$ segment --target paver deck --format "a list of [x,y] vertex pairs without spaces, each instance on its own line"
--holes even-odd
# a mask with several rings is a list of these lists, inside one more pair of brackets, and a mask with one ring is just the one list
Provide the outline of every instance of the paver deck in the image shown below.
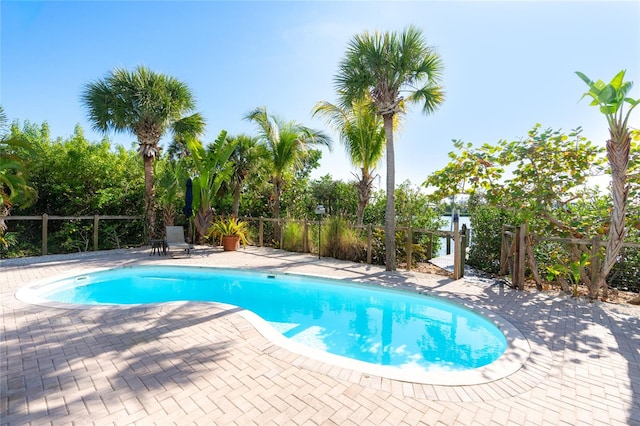
[[429,264],[430,263],[439,267],[451,273],[454,271],[454,254],[447,254],[449,255],[444,255],[433,258],[429,260]]
[[[440,276],[401,272],[389,273],[378,267],[254,247],[230,253],[202,246],[190,256],[149,256],[149,248],[0,261],[1,328],[0,365],[0,425],[33,424],[139,424],[412,425],[530,425],[559,424],[640,425],[640,316],[637,309],[510,290],[491,280],[471,277],[456,281]],[[13,297],[17,289],[44,278],[117,266],[149,264],[220,266],[296,273],[375,282],[392,287],[406,287],[436,293],[495,313],[518,328],[530,343],[531,353],[521,369],[507,377],[489,383],[466,386],[428,385],[397,381],[348,370],[292,353],[268,341],[236,309],[203,303],[174,303],[142,307],[66,309],[27,304]]]

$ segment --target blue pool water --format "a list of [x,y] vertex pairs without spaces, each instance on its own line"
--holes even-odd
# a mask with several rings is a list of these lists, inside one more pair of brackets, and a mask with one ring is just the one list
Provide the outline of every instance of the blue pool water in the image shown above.
[[140,304],[176,301],[205,301],[232,304],[249,310],[260,316],[285,337],[308,346],[334,354],[374,364],[393,366],[416,366],[426,369],[434,367],[456,370],[474,369],[488,364],[499,358],[508,346],[505,336],[490,320],[461,306],[433,297],[334,280],[297,276],[208,268],[153,266],[114,269],[55,282],[52,289],[43,291],[42,297],[51,301],[76,304]]

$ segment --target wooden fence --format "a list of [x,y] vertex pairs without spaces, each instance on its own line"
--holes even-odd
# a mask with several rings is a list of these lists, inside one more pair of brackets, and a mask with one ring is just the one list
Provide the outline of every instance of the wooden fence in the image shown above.
[[[545,241],[554,242],[565,244],[590,245],[591,259],[589,271],[589,276],[592,280],[596,277],[600,269],[600,261],[598,253],[602,247],[606,245],[606,241],[596,237],[589,239],[563,238],[561,237],[544,237],[533,234],[528,234],[526,224],[517,227],[507,225],[503,226],[502,235],[500,270],[500,275],[511,275],[512,279],[512,284],[519,289],[524,289],[524,285],[526,264],[526,256],[533,258],[533,253],[530,245],[526,245],[526,239],[531,238],[532,243]],[[623,243],[622,247],[635,248],[640,248],[640,244],[634,243]],[[531,271],[537,274],[539,271]]]
[[57,216],[44,214],[40,216],[0,216],[0,221],[11,221],[22,220],[41,221],[42,225],[42,255],[48,254],[48,222],[51,220],[93,220],[93,250],[97,252],[99,245],[99,220],[126,220],[141,219],[140,216],[101,215],[83,216]]
[[[469,237],[467,233],[458,229],[458,223],[455,222],[454,231],[431,230],[408,227],[397,227],[396,231],[406,231],[405,247],[407,259],[412,259],[413,253],[413,235],[418,234],[427,234],[431,236],[428,241],[426,251],[428,259],[433,258],[433,238],[446,238],[446,255],[451,254],[453,247],[454,257],[454,279],[463,277],[466,249]],[[99,245],[99,220],[138,220],[143,218],[139,216],[105,215],[79,216],[57,216],[44,214],[40,216],[0,216],[0,221],[16,221],[20,220],[37,221],[42,222],[42,255],[48,254],[48,223],[52,220],[93,220],[93,250],[97,252]],[[241,219],[249,223],[257,222],[258,246],[262,248],[265,244],[265,223],[273,223],[273,226],[277,226],[282,230],[286,223],[294,222],[301,223],[303,227],[303,244],[302,251],[310,254],[309,233],[311,225],[318,223],[317,221],[285,219],[241,217]],[[373,258],[373,230],[384,230],[385,227],[369,225],[352,227],[356,229],[365,229],[367,234],[366,249],[366,262],[371,265]],[[280,237],[279,246],[284,247],[284,232],[279,232]],[[407,270],[411,270],[411,262],[407,261]]]
[[[446,254],[451,255],[453,242],[454,255],[454,278],[457,279],[463,277],[466,248],[469,240],[469,236],[468,232],[462,232],[458,229],[458,225],[456,222],[454,231],[433,230],[407,227],[397,227],[396,231],[406,231],[405,248],[407,259],[411,259],[413,255],[413,238],[414,234],[426,234],[431,235],[426,250],[429,259],[433,258],[433,238],[446,238]],[[249,223],[253,223],[257,222],[257,245],[262,248],[265,244],[265,223],[271,223],[275,226],[278,226],[281,230],[289,223],[295,222],[301,224],[303,228],[302,248],[302,252],[309,253],[311,252],[309,241],[309,233],[311,225],[318,224],[320,227],[322,222],[305,220],[265,218],[241,217],[240,219]],[[366,262],[371,265],[373,256],[373,230],[379,230],[384,231],[384,227],[369,225],[357,226],[353,225],[352,228],[366,230]],[[284,244],[284,232],[279,232],[280,239],[278,243],[281,248]],[[411,270],[411,262],[407,262],[407,270]]]

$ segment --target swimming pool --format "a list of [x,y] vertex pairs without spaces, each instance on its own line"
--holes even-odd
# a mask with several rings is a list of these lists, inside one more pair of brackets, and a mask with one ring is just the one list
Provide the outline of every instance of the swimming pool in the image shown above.
[[503,357],[508,345],[505,335],[493,320],[464,307],[439,298],[356,283],[303,276],[249,272],[216,268],[161,266],[146,267],[142,266],[112,269],[50,282],[37,288],[38,296],[44,300],[66,304],[95,305],[114,304],[123,305],[157,303],[177,301],[214,302],[239,306],[258,316],[270,326],[258,325],[260,331],[280,344],[284,341],[292,342],[294,351],[330,362],[338,357],[356,361],[348,364],[369,371],[382,371],[361,366],[366,364],[403,372],[415,379],[415,373],[433,373],[478,371]]

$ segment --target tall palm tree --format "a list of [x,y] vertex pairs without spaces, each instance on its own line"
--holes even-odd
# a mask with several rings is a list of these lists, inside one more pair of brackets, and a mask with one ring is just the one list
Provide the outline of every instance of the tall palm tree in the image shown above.
[[[245,115],[245,119],[256,123],[258,130],[258,140],[267,147],[271,178],[273,186],[274,203],[273,212],[276,219],[280,218],[280,200],[286,179],[288,173],[302,166],[304,156],[311,145],[324,145],[331,148],[331,139],[322,132],[308,128],[294,121],[285,121],[278,117],[267,113],[266,107],[259,107]],[[278,228],[276,227],[275,237],[279,238]]]
[[232,214],[237,217],[239,213],[239,202],[245,180],[250,176],[261,173],[261,168],[268,156],[268,152],[264,144],[260,144],[258,139],[245,134],[241,134],[236,137],[229,138],[236,141],[235,149],[231,155],[230,160],[233,164],[233,173],[231,177],[231,187],[233,194]]
[[154,72],[143,66],[139,66],[133,71],[117,68],[107,74],[104,78],[87,84],[84,89],[81,98],[95,129],[104,133],[111,131],[135,134],[139,143],[139,151],[144,163],[145,179],[145,188],[144,203],[150,236],[155,236],[155,189],[153,163],[160,153],[159,140],[167,132],[195,137],[204,131],[204,118],[198,113],[184,116],[195,109],[195,98],[186,84],[172,77]]
[[440,57],[425,41],[421,30],[411,26],[402,33],[363,33],[354,37],[349,44],[345,56],[339,64],[339,70],[335,78],[336,89],[341,96],[341,103],[346,109],[355,102],[362,101],[369,96],[383,120],[385,129],[387,174],[386,181],[385,243],[386,259],[386,270],[396,270],[395,236],[395,162],[393,140],[393,127],[394,117],[402,111],[403,103],[421,103],[423,113],[430,114],[444,101],[444,93],[440,82],[443,65]]
[[362,226],[364,211],[369,201],[376,168],[383,156],[385,144],[385,134],[383,122],[380,116],[376,114],[369,101],[354,103],[348,110],[327,102],[321,101],[313,108],[313,116],[320,115],[324,116],[329,124],[338,132],[342,143],[352,164],[360,169],[361,175],[356,175],[358,193],[357,226]]

